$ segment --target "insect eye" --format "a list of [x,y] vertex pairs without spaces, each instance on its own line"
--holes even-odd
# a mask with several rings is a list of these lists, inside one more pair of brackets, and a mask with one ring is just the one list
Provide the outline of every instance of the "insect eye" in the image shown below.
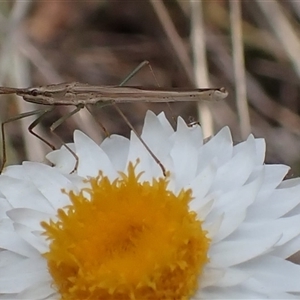
[[38,90],[34,89],[30,91],[30,94],[33,96],[38,96],[39,93]]

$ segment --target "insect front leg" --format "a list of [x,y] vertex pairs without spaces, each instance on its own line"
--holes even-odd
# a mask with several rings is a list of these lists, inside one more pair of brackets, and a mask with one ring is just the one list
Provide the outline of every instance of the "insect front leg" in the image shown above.
[[35,115],[39,115],[37,119],[32,122],[28,128],[29,132],[38,138],[49,146],[53,149],[55,149],[53,145],[43,138],[31,130],[41,121],[42,118],[55,108],[51,107],[46,109],[41,109],[28,112],[22,113],[14,117],[10,118],[5,121],[1,123],[2,146],[2,162],[0,168],[0,174],[1,174],[3,170],[7,160],[6,144],[5,125],[11,122],[18,120]]

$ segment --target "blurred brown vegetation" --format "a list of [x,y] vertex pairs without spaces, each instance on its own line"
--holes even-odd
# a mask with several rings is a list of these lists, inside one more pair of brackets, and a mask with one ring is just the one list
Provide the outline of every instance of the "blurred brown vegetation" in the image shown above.
[[[228,99],[222,103],[214,103],[206,105],[199,121],[205,126],[206,116],[214,122],[208,122],[208,131],[216,132],[226,125],[232,130],[234,142],[244,140],[250,131],[257,137],[265,138],[267,142],[267,163],[286,163],[292,167],[291,176],[300,174],[300,104],[299,100],[300,48],[299,31],[300,5],[298,1],[266,1],[262,0],[246,1],[163,1],[158,0],[122,1],[19,1],[7,0],[0,3],[0,20],[1,24],[0,77],[1,85],[24,87],[69,81],[77,81],[100,85],[117,85],[143,60],[150,61],[159,85],[165,87],[226,87],[230,93]],[[6,130],[9,141],[9,164],[26,159],[40,160],[48,150],[27,132],[28,120],[8,124]],[[138,131],[140,131],[146,111],[150,109],[156,112],[165,111],[169,118],[181,116],[187,121],[199,119],[198,109],[195,103],[173,103],[170,110],[166,104],[139,104],[120,104],[121,108]],[[72,141],[72,133],[75,128],[81,129],[98,142],[105,136],[89,113],[83,111],[68,120],[57,129],[57,133],[67,142]],[[114,109],[108,106],[100,109],[95,106],[94,115],[102,122],[109,132],[129,135],[129,128]],[[33,106],[21,100],[11,101],[12,97],[1,97],[0,108],[1,122],[21,112],[32,110]],[[69,108],[58,107],[54,114],[44,120],[39,128],[41,134],[58,147],[60,142],[49,133],[49,126],[62,115],[66,114]],[[156,82],[149,69],[145,67],[129,81],[127,85],[156,86]],[[251,127],[247,125],[248,115]],[[247,103],[245,96],[247,90]]]

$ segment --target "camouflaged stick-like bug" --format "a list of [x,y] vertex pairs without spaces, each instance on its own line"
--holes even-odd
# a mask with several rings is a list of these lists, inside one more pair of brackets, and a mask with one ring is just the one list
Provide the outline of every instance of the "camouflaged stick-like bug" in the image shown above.
[[[36,87],[22,88],[0,87],[0,95],[9,94],[15,94],[22,97],[26,101],[47,106],[47,109],[41,109],[23,113],[9,119],[1,124],[2,140],[3,149],[2,150],[3,157],[0,172],[1,173],[6,162],[6,157],[5,134],[4,128],[5,124],[16,120],[34,115],[38,116],[28,127],[29,132],[34,135],[53,149],[56,149],[52,144],[36,133],[33,130],[45,116],[55,109],[57,105],[76,106],[73,110],[53,123],[50,128],[52,132],[67,119],[89,105],[113,105],[118,112],[130,128],[137,136],[153,158],[160,167],[164,175],[166,173],[163,165],[143,140],[138,134],[130,122],[117,105],[117,103],[133,102],[178,102],[201,101],[216,101],[221,100],[227,97],[228,93],[225,88],[184,89],[180,88],[159,88],[127,87],[123,85],[145,65],[150,63],[144,60],[119,86],[96,86],[78,82],[54,84]],[[75,152],[71,149],[62,141],[63,144],[77,160],[74,169],[76,171],[78,164],[78,158]]]

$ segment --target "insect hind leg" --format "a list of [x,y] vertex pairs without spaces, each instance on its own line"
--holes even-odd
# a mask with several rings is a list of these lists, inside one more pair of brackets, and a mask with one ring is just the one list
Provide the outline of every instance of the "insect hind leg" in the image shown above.
[[51,133],[55,135],[60,141],[64,147],[68,150],[75,159],[75,165],[71,173],[75,172],[77,170],[79,162],[79,159],[77,155],[63,140],[57,133],[56,135],[55,129],[58,127],[69,118],[80,111],[82,109],[86,106],[82,104],[78,105],[77,105],[75,109],[71,111],[67,114],[60,118],[51,125],[50,128]]

